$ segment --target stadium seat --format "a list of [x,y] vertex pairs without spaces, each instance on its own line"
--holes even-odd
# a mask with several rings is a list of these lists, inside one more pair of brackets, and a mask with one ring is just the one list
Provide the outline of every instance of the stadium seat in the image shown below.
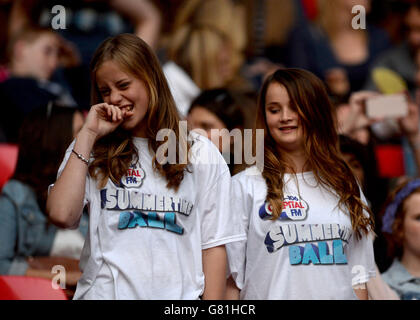
[[13,174],[16,166],[18,154],[18,146],[13,144],[0,143],[0,191],[4,185],[10,178]]
[[23,276],[0,276],[0,300],[67,300],[67,297],[64,291],[59,286],[57,289],[53,289],[51,280],[47,279]]
[[377,145],[375,148],[375,152],[378,168],[378,172],[380,177],[385,178],[392,178],[399,177],[405,175],[405,171],[403,150],[400,145]]

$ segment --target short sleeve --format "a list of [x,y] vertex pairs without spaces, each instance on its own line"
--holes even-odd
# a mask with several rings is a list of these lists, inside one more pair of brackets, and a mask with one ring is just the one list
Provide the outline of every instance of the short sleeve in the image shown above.
[[[353,287],[357,285],[367,283],[371,277],[372,278],[376,276],[376,265],[374,256],[373,243],[374,236],[372,230],[368,235],[362,234],[362,236],[359,240],[354,233],[349,240],[347,253],[348,263],[351,269],[352,277],[352,285]],[[366,198],[361,190],[361,198],[365,205],[367,205]],[[366,216],[370,214],[364,210],[364,213]]]
[[231,178],[229,170],[226,163],[217,148],[209,140],[200,137],[197,148],[198,146],[201,150],[195,154],[199,154],[202,161],[195,166],[198,182],[199,190],[197,190],[197,212],[200,218],[201,234],[201,244],[203,250],[243,239],[246,237],[243,232],[239,221],[231,210],[230,205],[230,196]]
[[375,277],[376,273],[373,246],[373,235],[370,233],[369,235],[365,235],[360,239],[356,238],[354,233],[350,240],[348,245],[349,249],[347,255],[349,267],[351,268],[352,278],[352,285],[353,287],[357,285],[367,283],[369,279]]
[[[249,218],[250,212],[252,209],[252,199],[247,189],[245,181],[246,175],[244,173],[236,175],[232,180],[231,191],[231,211],[235,213],[240,222],[242,230],[247,234],[248,232]],[[226,246],[228,258],[229,275],[231,275],[236,285],[239,289],[243,288],[245,274],[247,241],[245,239],[241,241],[230,243]]]

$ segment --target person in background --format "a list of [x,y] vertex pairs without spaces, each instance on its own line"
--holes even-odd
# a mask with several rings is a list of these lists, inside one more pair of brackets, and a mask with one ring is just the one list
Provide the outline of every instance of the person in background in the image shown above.
[[293,30],[298,26],[302,27],[308,23],[300,0],[268,0],[264,1],[252,0],[243,1],[246,13],[246,34],[247,38],[245,51],[246,57],[246,62],[242,69],[243,75],[251,81],[256,92],[260,88],[265,77],[279,68],[289,65],[288,48],[288,41]]
[[[382,182],[378,175],[378,171],[376,165],[376,160],[371,145],[365,145],[345,135],[339,135],[340,147],[341,152],[352,169],[359,182],[362,189],[373,212],[377,212],[382,206],[385,200],[387,190],[380,187]],[[381,194],[385,192],[385,196]]]
[[[65,28],[60,28],[56,30],[66,41],[66,50],[79,58],[77,61],[57,71],[55,77],[60,84],[66,85],[72,89],[71,93],[80,108],[88,111],[90,103],[89,62],[97,46],[108,37],[127,32],[135,34],[141,38],[154,48],[158,46],[162,20],[162,15],[159,9],[155,6],[154,1],[146,0],[62,0],[58,3],[54,0],[14,0],[10,16],[9,34],[13,34],[25,28],[36,26],[51,28],[54,18],[58,17]],[[57,5],[61,5],[65,10],[65,20],[51,10]]]
[[[383,159],[377,156],[376,149],[380,144],[372,132],[371,125],[380,123],[385,119],[370,119],[366,116],[365,111],[366,100],[378,96],[378,92],[364,91],[352,93],[348,103],[342,104],[337,107],[338,130],[341,134],[358,142],[362,145],[365,150],[369,150],[368,154],[369,164],[365,171],[365,178],[368,182],[365,190],[367,199],[370,200],[371,209],[375,213],[376,219],[376,224],[375,229],[378,236],[375,240],[375,250],[378,266],[381,272],[388,268],[391,262],[386,253],[386,241],[380,232],[381,228],[381,222],[379,215],[382,209],[389,191],[395,181],[398,177],[391,178],[382,176],[380,172],[380,163]],[[397,119],[395,122],[400,133],[400,138],[407,140],[407,150],[401,149],[401,164],[405,160],[412,159],[414,169],[417,173],[420,163],[419,102],[415,102],[407,95],[408,105],[408,112],[407,116]],[[409,175],[406,168],[406,175]]]
[[34,28],[24,29],[14,35],[10,41],[8,49],[9,63],[9,70],[10,74],[9,78],[0,84],[0,107],[3,113],[0,122],[0,127],[6,136],[6,141],[10,143],[16,143],[21,122],[24,117],[32,111],[51,102],[70,107],[77,107],[77,104],[67,89],[56,83],[51,81],[51,77],[59,65],[61,43],[60,38],[55,32],[49,28]]
[[236,89],[248,88],[247,84],[243,82],[238,73],[243,60],[242,53],[244,43],[243,15],[238,14],[238,9],[231,0],[218,0],[198,1],[184,1],[184,6],[180,8],[179,17],[174,25],[174,30],[167,44],[167,61],[163,66],[163,70],[168,81],[178,109],[182,117],[185,117],[193,99],[203,90],[213,89],[223,87],[236,87]]
[[420,47],[417,51],[416,56],[416,68],[417,66],[415,79],[416,85],[416,89],[417,87],[416,93],[416,97],[419,102],[420,100],[420,64]]
[[390,268],[381,275],[392,289],[396,291],[402,300],[420,300],[420,215],[419,211],[420,201],[420,179],[411,179],[406,181],[396,188],[390,193],[386,208],[383,217],[383,226],[382,230],[385,234],[388,240],[390,256],[395,258]]
[[16,169],[12,178],[5,184],[0,195],[0,215],[2,222],[0,226],[0,275],[22,275],[52,279],[56,274],[51,272],[54,265],[63,265],[66,270],[66,285],[74,290],[76,284],[81,274],[78,264],[88,226],[87,217],[85,213],[79,228],[74,230],[63,230],[53,225],[46,214],[46,203],[48,186],[55,181],[59,162],[64,156],[65,148],[74,138],[84,123],[83,115],[76,109],[49,104],[31,112],[25,119],[20,130],[18,147],[19,151]]
[[374,300],[399,300],[398,296],[383,280],[380,274],[381,267],[386,263],[385,269],[389,267],[390,263],[384,259],[386,246],[383,245],[384,239],[380,230],[380,225],[379,206],[383,205],[382,199],[377,197],[383,184],[378,178],[374,160],[371,156],[372,154],[366,146],[346,136],[340,135],[339,137],[341,153],[353,171],[365,195],[368,204],[375,216],[375,231],[376,237],[374,243],[375,261],[377,265],[375,277],[370,279],[367,284],[369,299]]
[[[234,163],[235,144],[240,143],[242,146],[243,140],[243,131],[246,127],[246,122],[245,120],[246,114],[254,111],[254,104],[252,100],[239,92],[234,92],[224,88],[205,90],[195,99],[194,99],[188,112],[187,120],[192,130],[201,129],[203,133],[216,145],[228,164],[231,174],[237,173],[239,163]],[[236,128],[238,134],[240,134],[241,139],[236,141],[233,134]]]
[[[352,93],[347,102],[341,103],[337,103],[336,109],[337,115],[338,129],[339,133],[347,136],[359,142],[372,148],[381,143],[393,142],[391,143],[402,147],[403,157],[402,161],[405,161],[405,170],[407,175],[413,176],[417,175],[417,169],[420,165],[420,138],[418,130],[420,118],[419,117],[420,95],[418,93],[415,101],[408,93],[406,96],[408,107],[408,112],[406,116],[395,119],[391,119],[368,118],[366,114],[366,100],[380,96],[379,92],[371,91],[361,91]],[[378,128],[390,125],[395,126],[395,132],[394,137],[384,140],[378,136]]]
[[372,25],[367,25],[366,29],[353,27],[352,21],[356,15],[352,13],[353,6],[362,5],[368,13],[370,9],[370,0],[319,0],[319,15],[315,23],[310,24],[309,28],[303,27],[294,31],[290,41],[290,66],[302,68],[312,71],[326,83],[330,93],[341,96],[345,96],[362,89],[367,79],[371,65],[378,55],[390,47],[390,42],[386,32]]
[[403,33],[404,37],[403,43],[394,48],[387,50],[377,57],[372,65],[368,81],[364,88],[367,90],[376,90],[377,88],[373,79],[372,73],[375,68],[382,67],[393,70],[401,76],[406,82],[410,94],[414,97],[416,88],[418,87],[416,83],[416,73],[417,67],[415,58],[417,51],[420,47],[420,0],[414,0],[412,1],[408,1],[409,5],[404,18],[405,32]]

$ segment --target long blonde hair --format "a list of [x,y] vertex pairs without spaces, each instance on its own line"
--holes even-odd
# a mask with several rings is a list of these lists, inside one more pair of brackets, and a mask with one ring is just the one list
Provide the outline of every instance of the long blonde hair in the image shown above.
[[[180,161],[182,164],[161,164],[156,157],[156,150],[166,141],[156,141],[156,134],[161,129],[169,129],[174,131],[177,139],[177,160],[182,155],[187,155],[190,146],[184,136],[180,134],[179,127],[180,118],[177,111],[176,106],[158,60],[154,53],[144,41],[132,34],[121,34],[114,37],[109,38],[100,45],[93,56],[91,64],[91,79],[92,83],[91,100],[93,105],[103,102],[96,80],[96,72],[103,63],[110,60],[114,61],[126,72],[143,81],[148,92],[149,100],[148,110],[146,116],[147,122],[146,135],[148,139],[149,150],[155,153],[153,160],[153,166],[167,181],[167,187],[177,189],[184,177],[184,173],[187,168],[187,161]],[[138,155],[130,133],[118,127],[114,132],[102,138],[95,143],[93,150],[94,160],[89,168],[89,173],[95,178],[99,179],[99,185],[103,187],[109,178],[118,185],[120,180],[124,176],[133,160],[138,160]]]
[[[194,82],[202,89],[212,89],[225,86],[232,80],[243,61],[243,51],[246,43],[244,14],[237,8],[233,5],[231,0],[193,0],[185,2],[183,7],[181,7],[174,25],[174,30],[168,45],[168,55],[169,59],[175,62],[189,74]],[[230,68],[232,72],[228,79],[222,79],[218,73],[219,63],[218,58],[222,50],[230,47],[229,60]]]
[[[291,104],[297,111],[303,128],[305,152],[307,160],[306,164],[313,172],[318,183],[336,192],[339,198],[339,208],[346,208],[350,216],[352,226],[358,237],[369,232],[374,229],[373,215],[370,210],[361,200],[359,186],[350,168],[340,153],[338,137],[333,109],[324,85],[321,80],[308,71],[297,69],[280,69],[266,79],[261,89],[258,101],[256,124],[256,129],[264,129],[265,134],[264,143],[264,168],[262,173],[267,185],[267,194],[266,201],[273,206],[273,219],[277,219],[281,214],[283,206],[283,190],[284,184],[283,180],[286,169],[292,169],[286,156],[277,151],[276,144],[268,129],[265,108],[267,91],[271,83],[278,83],[285,87],[289,95]],[[368,217],[364,216],[363,209],[369,213]]]

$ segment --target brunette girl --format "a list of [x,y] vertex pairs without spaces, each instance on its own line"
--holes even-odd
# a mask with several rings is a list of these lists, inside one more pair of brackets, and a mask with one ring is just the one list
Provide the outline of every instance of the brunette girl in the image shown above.
[[332,108],[323,83],[311,73],[298,69],[280,69],[266,79],[260,92],[256,118],[256,129],[265,129],[264,166],[261,173],[255,166],[233,177],[232,188],[233,205],[236,211],[243,213],[242,219],[247,235],[247,241],[228,245],[228,252],[232,277],[229,282],[228,298],[238,297],[238,287],[241,299],[367,299],[367,291],[364,285],[376,272],[370,233],[373,228],[373,221],[358,183],[349,166],[340,154],[338,139]]

